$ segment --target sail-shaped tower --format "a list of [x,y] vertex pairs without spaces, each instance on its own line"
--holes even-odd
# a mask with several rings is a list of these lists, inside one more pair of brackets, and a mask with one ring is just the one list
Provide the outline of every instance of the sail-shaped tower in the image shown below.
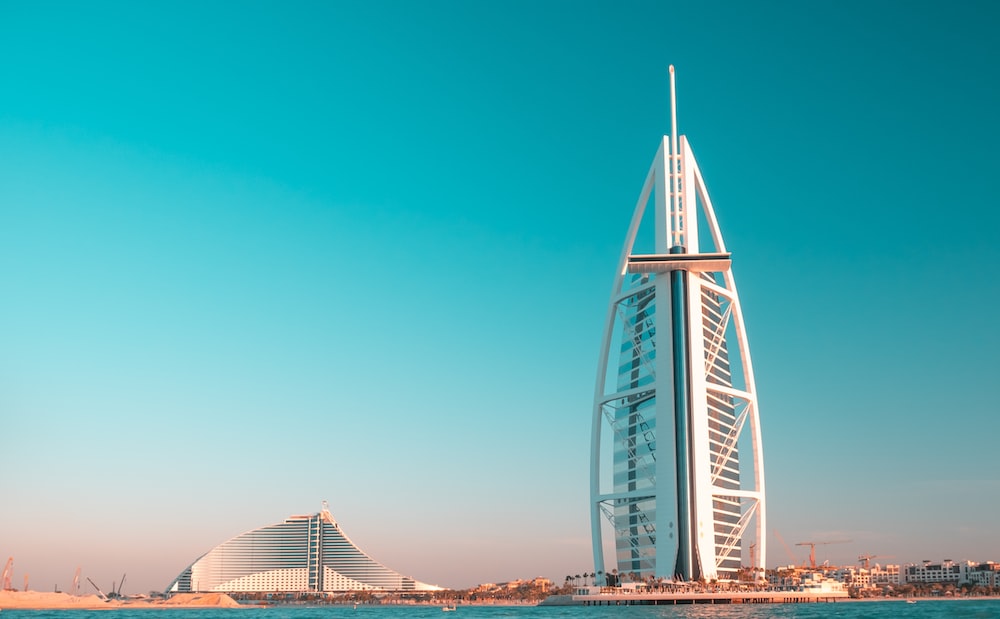
[[[591,451],[591,514],[595,573],[684,580],[738,580],[745,562],[751,569],[742,576],[762,575],[766,557],[764,475],[756,389],[744,321],[728,252],[705,184],[688,140],[677,133],[674,68],[670,67],[671,135],[663,137],[647,175],[626,236],[610,299],[598,367],[593,413]],[[606,564],[607,554],[614,554],[614,563]],[[639,252],[644,243],[653,251]]]

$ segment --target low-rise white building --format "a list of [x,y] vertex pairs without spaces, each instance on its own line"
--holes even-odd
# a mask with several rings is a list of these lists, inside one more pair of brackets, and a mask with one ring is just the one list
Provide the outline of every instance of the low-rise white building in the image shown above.
[[920,565],[910,565],[905,568],[904,577],[906,583],[950,583],[957,584],[968,581],[969,566],[976,565],[972,562],[955,562],[948,559],[940,563],[925,562]]
[[994,587],[1000,586],[1000,564],[990,561],[977,564],[969,571],[968,578],[968,582],[976,585]]
[[843,594],[847,592],[843,582],[818,572],[810,572],[803,574],[801,583],[798,588],[799,591],[815,594]]
[[872,585],[876,587],[895,586],[902,584],[901,575],[901,570],[899,564],[894,564],[883,566],[876,564],[871,570],[870,576]]

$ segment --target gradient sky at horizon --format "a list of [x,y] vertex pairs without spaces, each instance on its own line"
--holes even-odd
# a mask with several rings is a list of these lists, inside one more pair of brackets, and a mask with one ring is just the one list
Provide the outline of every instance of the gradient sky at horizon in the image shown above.
[[803,561],[808,540],[853,540],[817,548],[818,559],[851,564],[864,552],[902,563],[930,559],[1000,560],[1000,475],[995,460],[1000,415],[992,393],[1000,350],[997,182],[1000,160],[1000,7],[988,2],[706,2],[412,2],[244,3],[0,2],[0,561],[15,557],[15,586],[28,571],[33,589],[68,588],[76,566],[105,588],[127,571],[126,593],[161,589],[199,554],[244,531],[329,505],[349,536],[377,560],[424,581],[455,588],[541,575],[556,580],[591,569],[587,499],[591,401],[604,312],[626,227],[658,140],[669,129],[667,65],[677,66],[679,126],[692,142],[733,257],[758,380],[769,510],[769,538],[769,566]]

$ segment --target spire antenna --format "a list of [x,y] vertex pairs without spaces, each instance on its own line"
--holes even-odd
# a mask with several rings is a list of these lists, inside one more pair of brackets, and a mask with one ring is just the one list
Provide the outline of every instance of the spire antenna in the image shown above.
[[673,250],[674,247],[682,246],[683,240],[682,219],[680,199],[680,155],[678,145],[675,84],[675,74],[674,65],[669,65],[670,88],[671,126],[670,159],[670,184],[672,221],[671,230],[671,252],[684,250]]
[[[676,141],[677,131],[676,108],[675,79],[675,70],[673,65],[669,65],[670,91],[671,130],[672,141]],[[672,146],[672,151],[676,151],[676,148]]]

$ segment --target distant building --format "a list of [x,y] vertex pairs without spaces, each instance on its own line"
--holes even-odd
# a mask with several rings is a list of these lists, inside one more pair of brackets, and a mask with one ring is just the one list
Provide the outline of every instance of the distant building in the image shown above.
[[926,561],[920,565],[909,565],[904,568],[903,575],[906,583],[924,583],[960,585],[967,583],[977,585],[995,587],[1000,585],[1000,564],[990,561],[983,562],[946,560],[939,563],[934,563]]
[[899,565],[891,565],[881,566],[877,564],[869,569],[850,566],[836,570],[832,576],[849,587],[861,589],[880,588],[888,586],[896,586],[901,584]]
[[983,586],[996,587],[1000,586],[1000,564],[990,561],[976,565],[970,570],[968,580],[972,584]]
[[513,590],[521,588],[532,588],[546,591],[552,587],[552,581],[543,577],[536,577],[536,578],[528,580],[517,579],[509,582],[504,585],[508,590]]
[[934,563],[926,562],[921,565],[910,565],[905,568],[905,583],[951,583],[956,584],[967,581],[968,566],[973,564],[969,562],[957,562],[947,560],[941,563]]
[[324,502],[323,508],[319,513],[289,517],[284,522],[251,530],[217,546],[185,568],[167,588],[167,592],[314,593],[360,591],[411,592],[422,591],[437,591],[442,589],[400,574],[375,561],[360,549],[343,533]]
[[885,586],[896,586],[902,584],[900,565],[894,564],[883,566],[877,564],[870,570],[871,585],[880,587]]
[[868,569],[849,566],[833,571],[831,576],[849,587],[861,589],[867,589],[873,587],[871,571]]
[[811,572],[803,575],[801,583],[798,588],[799,591],[808,592],[816,594],[845,593],[845,587],[843,583],[818,572]]
[[553,585],[553,581],[547,578],[541,577],[537,577],[532,580],[528,582],[531,586],[536,587],[544,591],[547,591],[551,589]]

